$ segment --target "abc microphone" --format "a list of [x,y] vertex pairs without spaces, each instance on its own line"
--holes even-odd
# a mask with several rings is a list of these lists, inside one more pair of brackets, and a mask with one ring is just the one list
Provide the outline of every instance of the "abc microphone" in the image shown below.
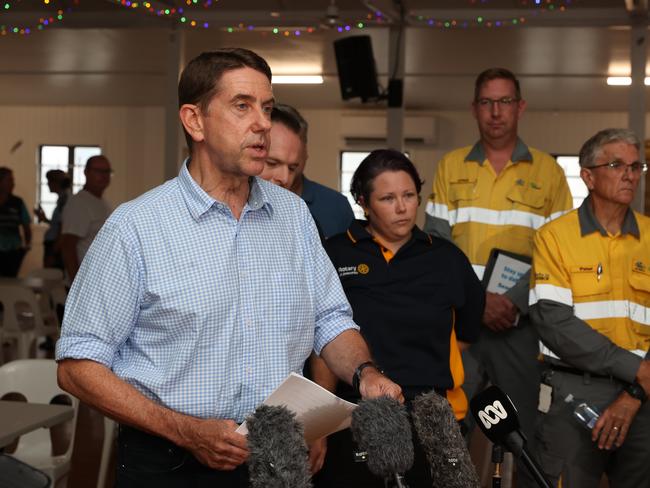
[[260,405],[246,421],[248,429],[248,444],[250,455],[248,460],[250,480],[250,485],[254,488],[312,488],[311,477],[308,459],[308,450],[305,440],[302,426],[295,418],[295,414],[283,406]]
[[489,440],[506,448],[516,457],[521,459],[535,479],[538,485],[544,488],[553,488],[552,484],[544,477],[541,469],[530,455],[526,448],[526,439],[519,429],[520,426],[516,409],[508,396],[496,386],[492,385],[474,397],[470,402],[470,408],[478,425]]
[[479,488],[480,483],[455,417],[447,399],[435,392],[431,392],[416,397],[412,404],[412,417],[415,429],[423,448],[430,466],[434,486],[449,488]]
[[351,427],[352,435],[360,450],[367,452],[367,465],[370,472],[384,480],[392,482],[392,486],[399,488],[408,488],[403,479],[403,474],[412,467],[414,460],[414,451],[411,428],[405,407],[395,400],[388,397],[362,400],[352,414]]

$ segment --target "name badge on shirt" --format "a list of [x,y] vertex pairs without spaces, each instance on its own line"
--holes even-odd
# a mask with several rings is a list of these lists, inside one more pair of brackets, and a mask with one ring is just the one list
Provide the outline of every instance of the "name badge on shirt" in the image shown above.
[[551,404],[552,400],[552,387],[544,383],[540,383],[540,388],[538,406],[538,410],[543,413],[547,413],[550,409]]

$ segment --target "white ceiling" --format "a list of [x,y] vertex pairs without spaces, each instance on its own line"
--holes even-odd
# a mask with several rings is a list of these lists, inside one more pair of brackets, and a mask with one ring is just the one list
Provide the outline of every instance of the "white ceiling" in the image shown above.
[[[214,6],[185,12],[189,18],[210,22],[210,29],[188,29],[175,19],[163,19],[138,9],[132,11],[106,0],[71,0],[63,22],[26,36],[8,34],[0,37],[0,105],[163,105],[169,96],[166,92],[170,33],[181,37],[185,60],[203,51],[225,46],[241,46],[255,50],[267,59],[275,74],[324,74],[325,84],[317,86],[275,86],[276,99],[304,108],[360,107],[361,103],[341,101],[332,42],[346,35],[370,35],[381,83],[387,83],[390,22],[372,23],[364,30],[354,29],[348,34],[339,34],[335,28],[323,28],[331,0],[214,0]],[[491,65],[511,68],[520,77],[524,94],[532,110],[627,110],[629,87],[606,87],[604,78],[615,70],[629,71],[630,26],[632,19],[623,0],[582,0],[551,1],[557,8],[553,12],[535,7],[535,0],[405,0],[405,104],[408,108],[428,110],[449,110],[466,108],[472,95],[474,76]],[[0,26],[31,25],[46,12],[41,0],[17,0],[9,12],[0,13]],[[367,19],[369,0],[337,0],[338,24]],[[523,25],[490,28],[475,26],[478,15],[487,20],[526,18]],[[273,26],[299,28],[315,27],[314,33],[285,36],[270,33]],[[428,27],[426,21],[430,19],[468,22],[468,28]],[[373,3],[396,21],[399,16],[393,0],[377,0]],[[228,34],[226,28],[243,22],[243,28]],[[638,21],[647,26],[647,14]],[[173,5],[172,1],[155,6]],[[256,30],[246,30],[252,23]],[[436,9],[426,7],[435,3]]]

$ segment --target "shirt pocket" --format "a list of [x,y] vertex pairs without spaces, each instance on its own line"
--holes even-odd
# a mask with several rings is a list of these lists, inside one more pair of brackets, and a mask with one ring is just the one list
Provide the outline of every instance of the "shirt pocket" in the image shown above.
[[451,206],[455,208],[467,206],[467,202],[475,200],[479,197],[478,189],[475,181],[460,180],[458,181],[451,181],[449,189],[449,200],[452,204]]
[[632,327],[635,332],[645,337],[650,341],[650,273],[646,267],[642,265],[640,260],[634,260],[629,278],[629,284],[633,291],[634,296],[630,304],[630,314],[633,322]]
[[535,213],[539,213],[544,206],[545,200],[545,196],[541,189],[525,188],[515,186],[507,193],[506,198],[512,203],[513,209],[520,209],[524,211],[531,211],[535,208]]
[[[572,293],[574,297],[585,297],[602,295],[611,292],[612,287],[610,274],[603,271],[601,264],[597,263],[590,263],[570,267],[570,276]],[[600,277],[598,271],[601,268]]]

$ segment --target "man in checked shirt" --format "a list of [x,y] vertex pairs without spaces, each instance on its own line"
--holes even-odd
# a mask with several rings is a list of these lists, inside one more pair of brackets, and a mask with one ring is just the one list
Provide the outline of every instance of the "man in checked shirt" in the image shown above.
[[274,104],[269,66],[262,58],[250,51],[234,48],[202,54],[189,63],[179,81],[179,113],[191,155],[181,166],[179,176],[117,209],[94,240],[71,289],[57,354],[60,386],[119,422],[117,485],[121,487],[247,486],[246,460],[249,454],[245,437],[234,430],[290,372],[302,372],[303,363],[314,348],[341,379],[350,383],[355,377],[364,397],[387,395],[402,400],[401,389],[369,364],[370,353],[358,330],[338,278],[323,248],[308,209],[299,197],[255,176],[262,171],[269,147],[270,114]]

